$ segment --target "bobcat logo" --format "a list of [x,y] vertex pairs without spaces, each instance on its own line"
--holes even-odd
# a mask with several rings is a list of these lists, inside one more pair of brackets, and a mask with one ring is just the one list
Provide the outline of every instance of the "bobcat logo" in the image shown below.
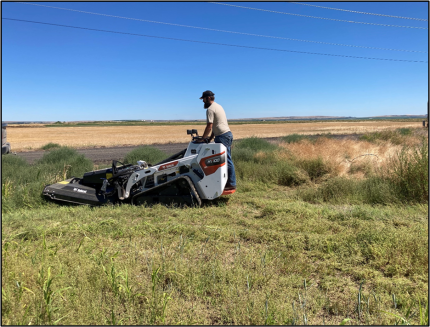
[[80,189],[78,188],[74,188],[73,191],[80,193],[87,193],[87,190]]

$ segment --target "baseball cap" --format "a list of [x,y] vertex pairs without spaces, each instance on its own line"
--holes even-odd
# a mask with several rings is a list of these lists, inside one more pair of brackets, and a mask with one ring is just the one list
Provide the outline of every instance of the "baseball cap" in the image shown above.
[[216,95],[211,91],[207,90],[208,91],[204,91],[202,95],[203,96],[199,98],[202,99],[206,97],[212,96]]

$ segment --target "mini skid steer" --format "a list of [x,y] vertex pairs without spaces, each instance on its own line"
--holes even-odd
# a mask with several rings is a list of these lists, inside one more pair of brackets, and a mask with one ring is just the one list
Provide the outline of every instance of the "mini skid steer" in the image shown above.
[[176,154],[154,165],[149,164],[142,160],[137,161],[137,165],[125,164],[118,165],[119,161],[113,160],[111,168],[104,169],[88,172],[81,178],[74,177],[45,187],[42,194],[47,198],[56,201],[95,206],[111,203],[130,203],[135,205],[160,203],[168,205],[172,204],[192,206],[200,206],[203,200],[212,200],[220,196],[234,193],[234,191],[224,191],[227,180],[227,148],[221,143],[195,142],[203,138],[197,134],[197,130],[186,130],[192,139],[187,148]]

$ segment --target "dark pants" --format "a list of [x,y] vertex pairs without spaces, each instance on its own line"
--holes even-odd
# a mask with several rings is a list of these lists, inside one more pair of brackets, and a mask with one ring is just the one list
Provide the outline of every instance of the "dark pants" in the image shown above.
[[233,136],[231,132],[231,131],[222,134],[215,137],[215,143],[222,143],[227,149],[227,160],[228,176],[227,185],[236,186],[236,178],[234,165],[231,156],[231,147],[233,140]]

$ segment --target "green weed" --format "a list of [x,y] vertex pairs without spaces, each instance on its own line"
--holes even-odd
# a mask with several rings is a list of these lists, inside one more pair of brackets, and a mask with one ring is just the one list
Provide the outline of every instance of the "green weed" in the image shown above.
[[60,148],[61,146],[60,144],[49,142],[51,143],[48,143],[41,147],[42,150],[50,150],[54,148]]
[[307,140],[311,140],[311,138],[307,135],[299,134],[293,133],[295,134],[292,134],[285,136],[281,138],[283,142],[290,143],[296,143],[306,139]]

